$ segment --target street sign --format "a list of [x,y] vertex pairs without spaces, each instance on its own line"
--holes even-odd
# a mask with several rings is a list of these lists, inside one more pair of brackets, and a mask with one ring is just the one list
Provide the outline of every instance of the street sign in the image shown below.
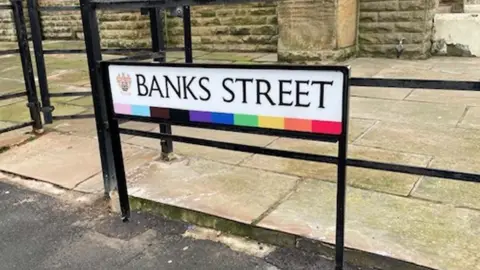
[[108,74],[115,114],[168,120],[178,123],[204,123],[281,130],[305,133],[314,133],[334,135],[341,135],[344,110],[347,101],[346,92],[348,77],[348,69],[344,67],[257,65],[198,65],[145,63],[119,64],[112,63],[108,67]]

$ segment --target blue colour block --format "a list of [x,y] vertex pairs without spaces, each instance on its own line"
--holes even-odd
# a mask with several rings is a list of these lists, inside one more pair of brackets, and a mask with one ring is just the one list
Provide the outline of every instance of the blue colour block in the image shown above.
[[215,123],[222,124],[226,124],[233,125],[234,123],[234,114],[222,113],[212,113],[212,122]]
[[131,107],[131,114],[137,116],[145,116],[150,117],[150,108],[149,106],[145,106],[133,105]]

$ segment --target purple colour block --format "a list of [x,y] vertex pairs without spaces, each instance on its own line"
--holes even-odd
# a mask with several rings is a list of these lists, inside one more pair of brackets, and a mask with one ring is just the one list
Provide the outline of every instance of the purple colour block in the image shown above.
[[192,111],[190,111],[189,114],[190,121],[201,122],[206,122],[211,123],[212,121],[212,113],[210,112]]

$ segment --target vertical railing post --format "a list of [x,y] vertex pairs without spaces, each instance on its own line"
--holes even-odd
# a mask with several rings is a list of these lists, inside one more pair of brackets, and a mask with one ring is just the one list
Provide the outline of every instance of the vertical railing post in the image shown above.
[[343,108],[342,113],[342,133],[339,138],[338,147],[337,181],[336,210],[336,229],[335,252],[335,270],[343,270],[344,264],[345,221],[346,205],[346,196],[347,164],[348,140],[349,116],[349,98],[350,72],[347,73],[344,78]]
[[193,61],[192,44],[191,23],[191,17],[190,6],[184,6],[183,9],[183,16],[184,36],[184,42],[185,58],[185,62],[188,63],[192,63]]
[[102,59],[100,39],[98,23],[95,9],[91,5],[89,0],[80,0],[82,21],[87,57],[92,95],[99,148],[104,183],[105,193],[108,196],[110,192],[116,189],[116,183],[112,144],[108,129],[108,124],[107,111],[105,107],[105,94],[101,80],[101,76],[98,64]]
[[36,0],[28,0],[27,4],[30,21],[31,33],[34,49],[34,53],[36,61],[38,81],[40,90],[42,106],[42,111],[44,116],[44,120],[46,124],[50,124],[53,122],[52,115],[53,107],[51,106],[46,71],[44,55],[42,40],[42,33],[38,9],[38,4]]
[[36,90],[34,73],[32,63],[28,41],[28,35],[23,11],[22,0],[11,0],[12,7],[18,46],[21,59],[24,81],[28,100],[27,107],[29,108],[31,120],[33,121],[33,128],[34,132],[43,132],[43,127],[40,114],[41,106],[38,100]]
[[[165,62],[166,60],[165,46],[164,33],[164,29],[163,10],[158,8],[149,9],[150,22],[150,26],[152,42],[152,52],[162,52],[163,57],[156,57],[153,61],[161,62]],[[162,139],[160,143],[161,147],[162,159],[166,160],[170,160],[172,158],[173,148],[173,144],[172,140],[166,140]],[[172,128],[170,124],[159,124],[160,133],[172,134]]]
[[122,150],[121,139],[119,129],[119,124],[118,120],[114,118],[114,108],[111,91],[108,68],[104,62],[101,68],[102,81],[104,93],[104,106],[106,110],[110,136],[112,145],[113,161],[114,166],[119,199],[120,208],[122,216],[122,220],[125,222],[129,220],[130,216],[130,208],[127,185],[125,169]]

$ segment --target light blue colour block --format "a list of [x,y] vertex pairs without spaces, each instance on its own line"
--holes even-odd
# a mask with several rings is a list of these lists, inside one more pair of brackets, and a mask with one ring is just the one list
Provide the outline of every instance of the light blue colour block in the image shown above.
[[145,116],[150,117],[150,107],[148,106],[132,105],[131,108],[131,114],[137,116]]

